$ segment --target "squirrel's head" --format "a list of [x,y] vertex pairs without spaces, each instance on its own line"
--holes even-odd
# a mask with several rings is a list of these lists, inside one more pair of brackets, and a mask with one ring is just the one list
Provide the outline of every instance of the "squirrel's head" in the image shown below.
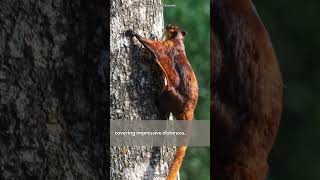
[[183,39],[184,37],[184,35],[185,37],[187,33],[184,31],[180,30],[178,26],[170,24],[166,26],[165,29],[165,38],[166,40],[173,39]]

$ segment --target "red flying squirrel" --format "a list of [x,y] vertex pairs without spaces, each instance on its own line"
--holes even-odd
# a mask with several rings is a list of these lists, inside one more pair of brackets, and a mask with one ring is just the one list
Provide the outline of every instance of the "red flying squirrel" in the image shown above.
[[[187,33],[181,30],[176,25],[168,25],[165,29],[165,41],[155,41],[144,38],[130,30],[127,32],[132,36],[136,37],[144,47],[150,51],[156,58],[157,63],[161,69],[165,78],[165,84],[159,96],[159,108],[161,112],[166,113],[171,112],[177,120],[193,120],[194,112],[198,98],[198,85],[195,74],[186,56],[184,44],[183,40]],[[182,163],[186,150],[186,145],[182,145],[177,149],[176,155],[168,173],[167,180],[175,180]]]
[[267,159],[276,137],[281,116],[282,107],[283,85],[278,63],[268,34],[258,15],[256,10],[251,0],[211,0],[212,17],[211,22],[211,113],[214,128],[213,133],[213,179],[218,180],[264,180],[268,171],[268,166]]

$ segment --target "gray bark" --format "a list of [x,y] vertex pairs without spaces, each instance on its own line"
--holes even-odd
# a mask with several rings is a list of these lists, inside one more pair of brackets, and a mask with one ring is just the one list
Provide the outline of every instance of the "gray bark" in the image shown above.
[[[158,111],[155,100],[161,90],[163,81],[159,67],[156,64],[153,57],[149,58],[144,55],[144,49],[136,40],[125,36],[125,32],[130,28],[142,36],[147,37],[153,36],[161,40],[163,27],[163,9],[161,0],[133,0],[129,1],[117,0],[111,0],[111,19],[110,32],[111,30],[110,47],[111,56],[110,69],[111,73],[110,78],[110,104],[111,120],[161,119],[161,115]],[[111,147],[111,179],[127,179],[134,180],[149,179],[165,177],[175,152],[175,148],[164,147],[160,148],[154,147]]]
[[107,100],[105,82],[103,82],[105,68],[103,66],[106,59],[101,57],[104,52],[103,41],[105,37],[103,33],[105,20],[103,15],[106,11],[105,1],[101,0],[85,1],[87,0],[73,1],[49,0],[40,1],[28,0],[0,0],[0,122],[0,179],[69,179],[106,179],[107,175],[105,165],[107,161],[105,152],[106,142],[105,131],[107,123],[106,116],[106,108]]

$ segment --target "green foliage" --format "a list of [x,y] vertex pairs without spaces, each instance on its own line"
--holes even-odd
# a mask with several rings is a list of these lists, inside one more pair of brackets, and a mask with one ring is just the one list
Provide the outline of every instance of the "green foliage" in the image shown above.
[[[270,180],[280,180],[284,179],[297,180],[305,179],[310,180],[316,180],[320,179],[320,157],[318,154],[320,151],[320,135],[319,131],[320,125],[320,85],[319,81],[320,73],[320,53],[318,53],[320,38],[320,23],[318,15],[320,1],[308,0],[303,2],[295,0],[291,1],[287,0],[283,1],[272,0],[268,1],[261,1],[254,1],[254,2],[259,13],[270,34],[274,47],[278,57],[283,75],[285,87],[284,92],[284,103],[282,120],[277,140],[270,158]],[[209,0],[187,1],[164,0],[163,2],[167,4],[175,4],[176,8],[165,8],[164,10],[166,23],[174,23],[180,26],[189,32],[185,40],[187,55],[197,75],[200,86],[200,93],[199,104],[196,111],[196,119],[209,119],[209,57]],[[186,159],[183,166],[182,173],[183,179],[209,179],[205,177],[197,178],[205,172],[194,172],[209,168],[199,165],[204,163],[198,163],[209,159],[208,153],[200,152],[200,148],[189,148]]]
[[[195,113],[195,119],[199,119],[203,120],[210,119],[210,0],[184,1],[165,0],[162,2],[169,5],[173,4],[177,6],[173,7],[164,7],[165,24],[175,24],[188,33],[185,39],[185,43],[186,53],[194,71],[195,71],[199,85],[199,98],[197,107]],[[181,179],[186,180],[210,180],[210,151],[208,147],[189,147],[180,172],[181,174]]]
[[189,60],[196,74],[197,79],[199,84],[199,98],[198,103],[195,114],[195,119],[210,119],[210,75],[210,4],[209,0],[199,0],[195,3],[194,1],[170,1],[168,0],[163,3],[170,4],[175,4],[175,7],[170,7],[164,8],[165,24],[175,24],[188,33],[185,39],[185,43],[186,53]]
[[182,168],[180,172],[181,178],[183,180],[209,180],[210,178],[210,148],[208,147],[188,147],[187,151],[183,164]]

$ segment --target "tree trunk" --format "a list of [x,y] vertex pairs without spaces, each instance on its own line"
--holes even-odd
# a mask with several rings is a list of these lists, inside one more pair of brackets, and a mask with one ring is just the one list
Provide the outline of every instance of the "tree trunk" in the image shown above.
[[107,159],[105,153],[106,141],[105,130],[108,123],[106,118],[107,90],[104,80],[105,76],[103,65],[106,61],[103,40],[105,36],[103,32],[106,28],[104,16],[106,10],[105,1],[101,0],[85,1],[87,0],[73,1],[49,0],[40,1],[26,0],[22,1],[16,0],[0,0],[0,92],[0,179],[98,179],[107,179],[106,166]]
[[[110,29],[111,33],[110,43],[111,60],[110,65],[111,69],[110,84],[110,104],[111,120],[116,120],[123,119],[127,120],[140,119],[161,119],[156,105],[155,100],[159,93],[162,86],[162,81],[160,69],[156,64],[153,58],[145,58],[142,47],[136,40],[124,35],[127,30],[132,29],[142,36],[147,37],[153,35],[158,39],[162,37],[163,23],[163,10],[161,0],[135,0],[131,1],[113,0],[111,3],[111,25]],[[132,180],[151,179],[155,177],[163,180],[166,175],[175,151],[175,148],[143,147],[111,147],[111,179],[128,179]]]

